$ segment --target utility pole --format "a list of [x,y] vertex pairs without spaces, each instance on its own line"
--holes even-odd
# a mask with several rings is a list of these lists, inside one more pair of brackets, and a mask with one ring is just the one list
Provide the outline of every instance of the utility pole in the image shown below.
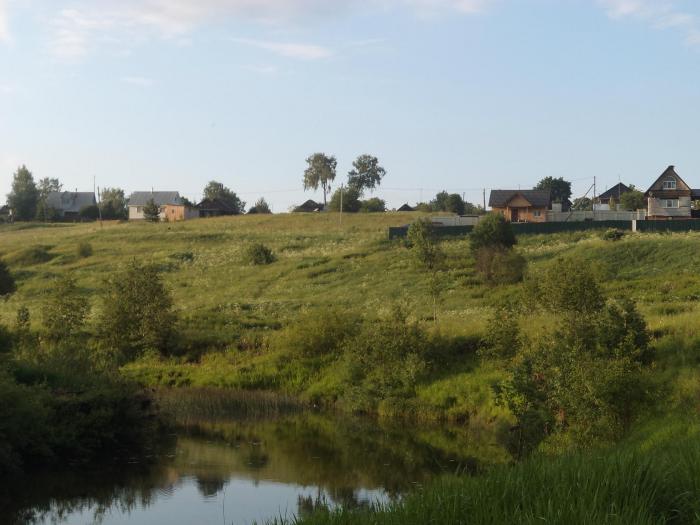
[[484,187],[483,192],[483,208],[485,212],[486,210],[486,190]]
[[340,193],[340,209],[339,222],[342,227],[342,223],[343,203],[343,190],[344,186],[341,182]]
[[103,221],[101,211],[101,199],[100,190],[98,186],[96,189],[97,191],[98,213],[101,229],[103,226]]

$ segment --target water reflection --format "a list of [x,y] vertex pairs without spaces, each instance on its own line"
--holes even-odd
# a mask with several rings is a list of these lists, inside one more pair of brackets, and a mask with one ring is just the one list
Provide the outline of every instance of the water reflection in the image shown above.
[[355,507],[395,498],[408,489],[444,472],[472,472],[483,464],[508,460],[506,454],[489,434],[467,427],[408,427],[352,418],[335,418],[312,413],[265,421],[199,421],[184,427],[167,450],[153,463],[99,471],[45,475],[11,485],[4,500],[0,497],[0,515],[10,515],[10,523],[63,524],[191,524],[247,524],[275,517],[307,514],[321,505]]

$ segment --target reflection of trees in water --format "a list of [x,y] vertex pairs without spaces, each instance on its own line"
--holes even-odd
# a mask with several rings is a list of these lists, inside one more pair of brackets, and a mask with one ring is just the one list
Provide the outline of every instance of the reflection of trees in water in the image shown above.
[[354,509],[367,508],[371,506],[372,502],[359,498],[357,489],[350,487],[336,488],[333,492],[327,493],[318,488],[316,495],[299,495],[297,499],[297,515],[300,517],[308,516],[320,510],[328,510],[335,506],[341,506],[347,509]]
[[[476,454],[484,449],[493,450],[493,439],[487,435],[483,440],[466,427],[442,427],[411,428],[404,425],[379,424],[375,421],[355,418],[333,418],[315,414],[303,414],[269,421],[205,422],[181,432],[175,457],[169,461],[163,458],[158,466],[129,468],[117,471],[91,474],[64,474],[18,485],[13,501],[15,521],[19,523],[46,521],[64,522],[67,516],[77,511],[90,512],[98,524],[107,511],[129,512],[140,506],[148,506],[161,494],[173,491],[187,477],[194,480],[201,495],[207,498],[216,497],[233,476],[246,476],[255,483],[267,479],[307,487],[317,487],[317,496],[298,499],[299,512],[310,512],[322,505],[340,505],[350,508],[372,504],[358,496],[358,489],[383,489],[391,497],[442,472],[471,473],[479,471],[481,463]],[[33,516],[19,515],[21,508],[34,508]],[[0,516],[4,512],[0,500]]]

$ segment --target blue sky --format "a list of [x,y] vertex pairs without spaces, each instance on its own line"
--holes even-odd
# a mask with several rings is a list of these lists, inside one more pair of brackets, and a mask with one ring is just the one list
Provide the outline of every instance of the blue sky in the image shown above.
[[263,195],[277,212],[320,194],[301,191],[305,156],[320,150],[338,156],[338,184],[358,154],[375,153],[389,172],[378,194],[392,206],[432,197],[439,189],[464,193],[473,202],[481,202],[481,188],[528,188],[547,175],[572,179],[576,196],[584,193],[597,175],[599,191],[621,180],[645,187],[671,163],[692,187],[700,187],[700,7],[696,1],[657,0],[0,0],[0,194],[7,194],[16,165],[25,163],[37,177],[59,177],[67,189],[90,190],[95,175],[99,186],[117,186],[129,191],[149,189],[177,190],[195,200],[208,180],[221,180],[249,203]]

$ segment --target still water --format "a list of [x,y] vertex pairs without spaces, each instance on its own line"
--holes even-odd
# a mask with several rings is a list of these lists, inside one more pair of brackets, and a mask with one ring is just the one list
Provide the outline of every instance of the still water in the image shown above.
[[65,472],[42,475],[10,486],[9,506],[0,504],[0,523],[12,523],[86,525],[90,524],[179,525],[203,524],[232,525],[263,524],[273,518],[298,516],[311,511],[319,505],[353,507],[388,501],[440,474],[473,472],[480,464],[504,461],[506,457],[491,435],[465,426],[415,427],[364,420],[306,414],[261,421],[201,421],[184,427],[163,447],[164,451],[148,463],[138,462],[91,472]]

